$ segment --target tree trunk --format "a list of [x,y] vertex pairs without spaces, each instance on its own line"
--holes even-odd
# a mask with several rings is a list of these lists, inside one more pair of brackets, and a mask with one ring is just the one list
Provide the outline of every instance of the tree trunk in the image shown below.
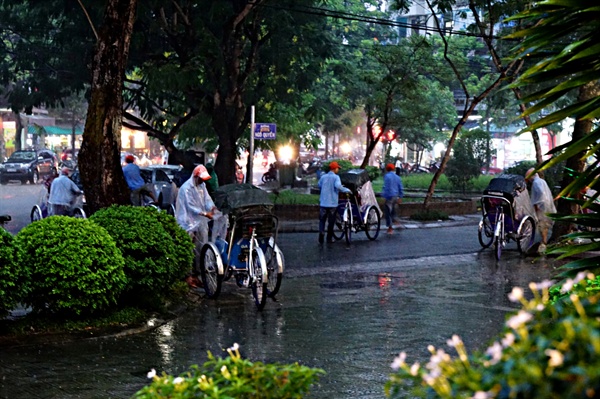
[[23,125],[22,120],[20,116],[20,112],[14,112],[15,118],[15,126],[16,128],[14,145],[15,143],[15,151],[23,149],[22,136]]
[[[582,151],[567,159],[561,182],[561,189],[566,188],[576,178],[569,171],[569,169],[578,172],[582,172],[585,167],[584,151]],[[574,126],[571,142],[576,142],[591,132],[594,122],[590,119],[576,119]],[[579,91],[578,102],[585,101],[600,96],[600,85],[595,82],[592,82],[580,87]],[[561,237],[573,231],[576,226],[572,223],[556,221],[552,230],[551,241],[555,242]],[[572,214],[577,214],[580,210],[578,205],[561,197],[557,202],[557,213],[565,215]]]
[[109,0],[105,11],[104,24],[100,31],[93,62],[91,95],[79,159],[81,177],[86,195],[86,200],[92,213],[111,204],[129,204],[129,190],[123,176],[120,160],[122,116],[122,92],[125,72],[136,10],[137,0]]

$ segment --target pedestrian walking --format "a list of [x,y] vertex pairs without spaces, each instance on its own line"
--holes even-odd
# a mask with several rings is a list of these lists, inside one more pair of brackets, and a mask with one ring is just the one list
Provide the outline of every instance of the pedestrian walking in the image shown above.
[[393,234],[393,223],[395,215],[395,205],[402,203],[403,193],[403,185],[400,177],[395,172],[395,165],[390,163],[386,165],[386,172],[384,176],[384,181],[383,185],[382,196],[385,200],[384,212],[386,220],[387,230],[387,234]]
[[352,191],[342,185],[340,177],[337,174],[340,168],[339,164],[335,160],[329,164],[330,171],[319,178],[320,198],[319,234],[318,240],[321,245],[324,241],[325,225],[327,220],[327,243],[333,243],[333,232],[338,202],[339,191],[349,193]]
[[548,233],[554,222],[548,217],[548,213],[556,213],[556,209],[554,203],[551,191],[545,180],[539,177],[538,173],[534,173],[535,169],[530,167],[525,176],[526,180],[531,183],[531,201],[535,211],[538,221],[538,227],[542,241],[538,249],[538,253],[542,254],[545,252],[548,241]]

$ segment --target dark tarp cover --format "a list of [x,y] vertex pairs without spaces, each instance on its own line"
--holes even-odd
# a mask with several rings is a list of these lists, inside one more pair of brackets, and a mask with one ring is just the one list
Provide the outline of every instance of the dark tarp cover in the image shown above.
[[486,188],[485,193],[496,192],[500,192],[512,195],[514,197],[518,191],[520,192],[526,189],[526,182],[524,177],[519,175],[502,174],[497,177],[492,179]]
[[339,174],[342,184],[354,192],[355,192],[366,183],[370,181],[369,176],[367,171],[363,169],[352,169]]
[[259,206],[263,206],[272,207],[274,203],[270,200],[267,192],[251,184],[228,184],[220,187],[213,193],[213,200],[218,209],[225,214],[229,213],[233,210],[246,207]]

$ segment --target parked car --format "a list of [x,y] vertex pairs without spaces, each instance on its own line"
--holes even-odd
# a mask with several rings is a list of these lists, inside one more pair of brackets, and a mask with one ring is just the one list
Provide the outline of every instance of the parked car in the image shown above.
[[158,164],[155,164],[144,167],[147,169],[152,169],[152,170],[156,169],[164,171],[166,173],[170,180],[174,180],[173,179],[175,175],[182,167],[181,165],[176,165]]
[[161,206],[165,206],[169,204],[174,205],[177,197],[177,187],[169,177],[165,171],[157,166],[140,167],[140,169],[142,178],[148,183],[152,185],[156,199]]
[[32,184],[38,184],[41,178],[48,178],[58,173],[58,159],[56,155],[53,151],[46,149],[38,150],[26,150],[16,151],[4,162],[0,166],[0,184],[6,184],[12,180],[20,181],[23,185],[28,181]]

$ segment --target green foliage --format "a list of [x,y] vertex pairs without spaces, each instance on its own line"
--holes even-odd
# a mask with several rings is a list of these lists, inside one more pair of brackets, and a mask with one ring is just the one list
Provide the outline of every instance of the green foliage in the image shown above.
[[481,165],[479,161],[476,157],[472,142],[470,140],[461,138],[457,140],[452,158],[448,162],[445,172],[453,187],[464,192],[471,186],[471,181],[480,175]]
[[369,178],[371,182],[375,181],[375,180],[381,176],[382,176],[381,170],[378,167],[374,166],[366,166],[365,170],[366,170],[369,175]]
[[359,167],[353,165],[351,161],[344,159],[332,159],[323,163],[322,168],[322,170],[326,173],[330,171],[329,166],[331,162],[335,161],[339,164],[340,168],[339,172],[341,173],[349,170],[352,169],[358,168]]
[[177,233],[175,239],[170,234],[177,230],[172,227],[165,228],[162,221],[170,220],[152,208],[148,207],[118,206],[112,206],[98,211],[91,216],[90,220],[105,228],[114,239],[122,253],[125,260],[125,266],[124,270],[127,277],[126,296],[125,300],[141,304],[150,305],[161,298],[165,290],[178,280],[182,279],[191,268],[188,255],[184,254],[184,260],[176,258],[191,248],[181,234]]
[[175,279],[178,276],[184,277],[192,268],[194,257],[194,246],[190,235],[183,229],[179,225],[174,217],[164,212],[155,213],[153,208],[147,207],[145,209],[151,216],[156,217],[172,240],[174,247],[174,260],[176,261],[178,270],[174,270]]
[[422,212],[418,212],[410,216],[410,219],[415,220],[426,221],[449,220],[449,215],[444,212],[436,210],[429,210]]
[[242,399],[301,399],[307,394],[311,385],[316,382],[319,375],[324,374],[323,370],[311,368],[297,364],[265,364],[258,362],[253,362],[241,358],[237,344],[228,349],[229,356],[225,359],[214,357],[209,351],[208,356],[209,360],[200,367],[192,366],[191,370],[175,378],[168,375],[156,376],[153,369],[149,375],[153,380],[152,384],[142,389],[133,396],[137,399],[152,399],[167,398],[171,399],[200,398],[227,399],[231,398]]
[[35,312],[53,312],[78,315],[89,314],[104,310],[114,305],[126,282],[123,257],[117,248],[114,241],[104,229],[88,220],[57,216],[53,216],[31,224],[20,231],[15,237],[14,244],[17,249],[17,263],[23,271],[21,282],[25,290],[24,302],[32,307]]
[[293,190],[281,190],[276,194],[272,193],[269,195],[274,204],[287,205],[319,205],[319,195],[315,194],[308,194],[298,193]]
[[386,393],[391,398],[406,397],[406,390],[412,391],[411,397],[444,398],[513,398],[528,399],[593,397],[600,388],[600,340],[598,335],[600,321],[596,316],[600,310],[600,293],[584,298],[573,295],[552,305],[548,304],[550,281],[537,284],[532,283],[533,298],[530,302],[523,298],[523,289],[515,288],[509,296],[510,300],[522,303],[522,309],[508,318],[503,332],[484,353],[467,354],[464,344],[456,335],[447,344],[456,350],[458,357],[453,358],[442,349],[429,348],[432,355],[429,363],[422,367],[417,363],[412,365],[405,364],[406,354],[401,354],[391,366],[397,370],[386,384]]
[[19,281],[21,268],[17,267],[14,261],[16,253],[16,249],[14,245],[14,237],[4,229],[0,227],[0,265],[2,265],[0,268],[0,317],[14,308],[21,298],[22,294],[22,287]]

